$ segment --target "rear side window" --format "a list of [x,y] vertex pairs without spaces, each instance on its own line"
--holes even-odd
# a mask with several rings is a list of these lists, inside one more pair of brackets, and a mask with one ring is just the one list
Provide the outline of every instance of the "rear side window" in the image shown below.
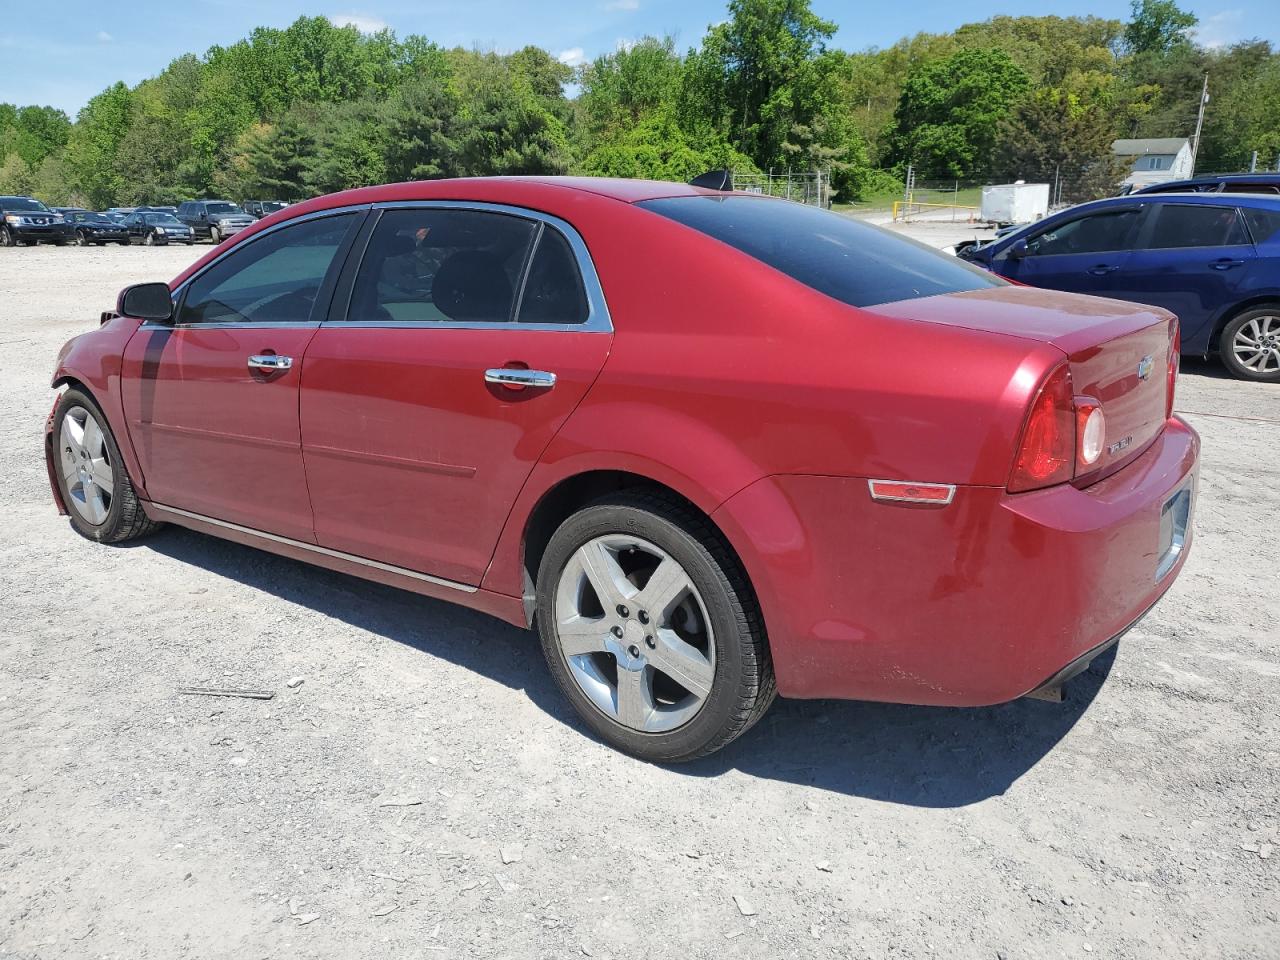
[[1280,240],[1280,209],[1271,209],[1247,207],[1241,210],[1254,243],[1259,245],[1273,241]]
[[385,211],[371,236],[353,290],[348,316],[350,321],[503,323],[512,321],[519,286],[538,225],[523,218],[494,212],[437,208],[417,208]]
[[346,213],[306,221],[272,231],[239,246],[189,282],[178,320],[179,324],[243,322],[297,323],[308,321],[324,278],[356,214]]
[[1144,246],[1150,249],[1159,249],[1240,245],[1250,243],[1235,207],[1166,203],[1157,205],[1153,211],[1154,222]]
[[1137,209],[1129,209],[1098,213],[1055,225],[1029,238],[1027,246],[1027,254],[1039,256],[1085,254],[1126,249],[1127,239],[1138,215]]
[[638,205],[726,243],[819,292],[850,305],[860,307],[921,297],[1001,286],[1006,282],[991,274],[911,240],[849,217],[797,203],[749,196],[732,195],[665,198],[642,202]]
[[588,300],[576,259],[566,238],[555,228],[546,225],[540,234],[520,301],[518,322],[580,325],[588,321],[589,314]]

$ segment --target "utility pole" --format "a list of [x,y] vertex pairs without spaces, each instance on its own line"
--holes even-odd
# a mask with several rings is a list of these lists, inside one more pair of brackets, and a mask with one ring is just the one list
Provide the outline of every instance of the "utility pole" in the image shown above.
[[1204,78],[1195,131],[1192,143],[1192,164],[1191,175],[1195,175],[1195,167],[1200,143],[1206,105],[1209,101],[1208,84],[1208,74],[1205,73]]

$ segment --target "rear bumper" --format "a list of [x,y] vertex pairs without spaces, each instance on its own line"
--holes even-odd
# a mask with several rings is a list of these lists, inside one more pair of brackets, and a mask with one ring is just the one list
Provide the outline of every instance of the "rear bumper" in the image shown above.
[[[988,487],[961,487],[948,507],[896,505],[871,501],[865,479],[782,475],[761,480],[729,500],[714,515],[739,550],[763,605],[780,692],[791,697],[833,697],[958,706],[995,704],[1017,698],[1051,681],[1064,668],[1097,652],[1141,617],[1174,582],[1191,547],[1190,516],[1197,483],[1199,439],[1189,426],[1175,418],[1142,456],[1115,474],[1083,490],[1067,485],[1019,495]],[[1175,554],[1164,550],[1171,516],[1164,506],[1185,490],[1186,533]]]

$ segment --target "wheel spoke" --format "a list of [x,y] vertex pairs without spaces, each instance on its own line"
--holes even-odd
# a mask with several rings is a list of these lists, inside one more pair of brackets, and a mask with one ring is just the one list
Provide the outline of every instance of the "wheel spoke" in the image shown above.
[[84,449],[84,425],[75,418],[76,411],[72,410],[64,417],[61,434],[61,443],[64,449],[70,447],[74,455],[78,460]]
[[605,651],[605,638],[610,631],[605,619],[593,619],[580,616],[576,616],[558,624],[557,631],[560,646],[566,657]]
[[662,560],[650,577],[646,585],[635,597],[635,603],[641,608],[646,610],[653,619],[660,621],[664,619],[675,603],[691,586],[688,576],[680,565],[670,557]]
[[102,457],[103,445],[103,434],[95,418],[90,415],[85,418],[83,446],[92,459]]
[[714,677],[714,669],[706,657],[696,648],[682,639],[672,629],[662,628],[654,634],[657,645],[648,655],[648,661],[654,668],[670,677],[699,699],[704,699],[710,692]]
[[103,500],[101,491],[96,485],[90,481],[83,484],[81,489],[85,510],[86,519],[95,524],[101,523],[107,512]]
[[92,460],[91,473],[94,483],[109,493],[114,489],[114,473],[104,457]]
[[635,588],[628,582],[616,559],[600,539],[585,544],[577,553],[579,561],[602,606],[608,610],[628,599]]
[[620,722],[634,729],[645,729],[655,705],[653,699],[649,676],[647,669],[631,670],[619,669],[615,709]]

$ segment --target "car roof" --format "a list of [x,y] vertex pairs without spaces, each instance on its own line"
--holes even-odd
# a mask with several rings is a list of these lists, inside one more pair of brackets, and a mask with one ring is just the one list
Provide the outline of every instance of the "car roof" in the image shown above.
[[1158,193],[1199,186],[1239,182],[1256,182],[1266,184],[1280,184],[1280,172],[1264,172],[1224,174],[1208,174],[1195,177],[1147,185],[1133,191],[1133,194]]

